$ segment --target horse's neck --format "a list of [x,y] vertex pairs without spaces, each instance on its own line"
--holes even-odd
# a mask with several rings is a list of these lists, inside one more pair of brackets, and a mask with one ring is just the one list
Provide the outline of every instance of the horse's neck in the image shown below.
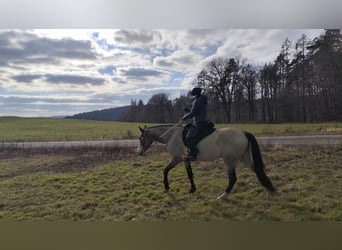
[[171,127],[167,130],[166,131],[161,137],[164,141],[166,145],[167,144],[172,140],[172,138],[179,136],[179,132],[182,130],[180,126],[173,126]]
[[169,136],[168,132],[171,128],[172,130],[172,126],[164,126],[162,127],[158,127],[151,129],[150,130],[150,134],[153,140],[160,143],[167,144],[168,141],[170,136]]

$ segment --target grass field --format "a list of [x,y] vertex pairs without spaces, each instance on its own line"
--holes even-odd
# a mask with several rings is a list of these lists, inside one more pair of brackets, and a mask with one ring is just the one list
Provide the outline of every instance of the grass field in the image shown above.
[[[148,125],[154,125],[152,124],[129,123],[115,122],[107,122],[80,120],[41,118],[28,118],[6,117],[0,117],[0,141],[60,141],[83,140],[105,140],[129,138],[136,138],[139,133],[138,126]],[[217,124],[216,127],[236,127],[252,133],[256,135],[288,135],[311,134],[331,134],[342,133],[342,123],[319,123],[315,124],[229,124]]]
[[0,117],[0,141],[60,141],[83,140],[101,140],[118,139],[134,137],[139,131],[138,126],[143,124],[133,123],[107,122],[80,120],[62,119],[40,118],[28,118],[6,117]]
[[197,163],[193,165],[197,192],[193,194],[188,194],[189,186],[184,167],[179,166],[170,172],[169,177],[171,188],[169,193],[164,193],[162,181],[162,171],[168,160],[168,155],[163,148],[149,151],[147,157],[139,157],[131,152],[121,152],[114,150],[93,150],[79,149],[75,151],[46,151],[42,150],[34,151],[13,150],[0,153],[0,221],[34,220],[73,221],[77,220],[150,221],[284,221],[342,220],[342,146],[310,146],[306,147],[286,146],[263,146],[262,151],[266,165],[266,171],[278,191],[278,195],[271,197],[258,182],[254,173],[249,169],[238,167],[237,172],[238,181],[227,201],[217,201],[216,197],[222,193],[227,184],[224,168],[221,160],[208,163]]
[[[216,197],[223,192],[227,184],[224,168],[221,160],[209,163],[196,163],[193,168],[198,191],[193,195],[188,194],[189,185],[184,168],[180,166],[171,171],[169,175],[171,190],[167,195],[163,190],[162,173],[169,157],[163,148],[150,151],[147,157],[140,157],[132,152],[115,149],[93,149],[79,148],[71,150],[59,149],[22,150],[18,149],[0,151],[0,220],[35,220],[72,221],[77,220],[152,221],[156,220],[185,221],[262,221],[266,220],[297,221],[326,220],[342,220],[342,145],[329,146],[262,146],[262,150],[267,167],[266,171],[278,190],[278,196],[270,196],[259,183],[251,169],[237,168],[238,181],[227,202],[216,201]],[[39,141],[104,140],[128,138],[136,138],[139,133],[138,127],[146,124],[57,119],[0,117],[0,141]],[[342,123],[325,123],[323,124],[218,124],[217,127],[237,127],[261,136],[262,135],[341,134]]]

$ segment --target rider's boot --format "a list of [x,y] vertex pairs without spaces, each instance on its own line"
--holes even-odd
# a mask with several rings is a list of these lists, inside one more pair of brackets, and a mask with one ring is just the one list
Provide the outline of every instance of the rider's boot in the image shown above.
[[197,155],[198,151],[195,147],[191,147],[193,148],[190,148],[189,152],[186,158],[184,159],[187,161],[196,161],[197,159]]

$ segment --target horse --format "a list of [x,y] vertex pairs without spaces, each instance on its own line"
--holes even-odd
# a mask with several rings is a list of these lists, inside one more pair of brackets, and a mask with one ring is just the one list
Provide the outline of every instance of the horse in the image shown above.
[[[203,139],[196,145],[199,152],[197,156],[197,161],[212,161],[222,157],[225,164],[228,177],[228,185],[223,193],[216,198],[223,200],[227,198],[237,180],[235,169],[238,161],[254,170],[259,181],[272,194],[276,190],[264,170],[264,164],[258,143],[254,135],[248,132],[233,128],[222,128],[216,129],[209,135]],[[141,156],[145,155],[146,151],[155,141],[166,145],[167,150],[171,156],[170,160],[163,172],[164,176],[164,188],[167,193],[170,189],[168,178],[168,174],[170,170],[183,161],[191,187],[189,193],[193,193],[197,190],[194,182],[191,162],[184,159],[184,155],[186,151],[186,147],[183,142],[182,137],[183,126],[177,124],[171,125],[163,125],[139,128],[141,133],[139,140],[138,152]]]

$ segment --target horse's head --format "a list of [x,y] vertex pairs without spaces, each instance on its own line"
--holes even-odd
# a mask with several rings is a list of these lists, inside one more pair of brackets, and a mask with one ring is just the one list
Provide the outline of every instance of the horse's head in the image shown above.
[[143,128],[139,127],[141,134],[139,138],[139,142],[138,151],[139,155],[144,155],[147,149],[152,145],[153,141],[153,140],[149,134],[148,128],[146,126]]

